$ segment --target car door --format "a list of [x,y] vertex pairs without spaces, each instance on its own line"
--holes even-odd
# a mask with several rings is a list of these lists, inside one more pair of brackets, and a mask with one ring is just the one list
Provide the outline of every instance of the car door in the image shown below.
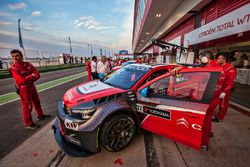
[[167,74],[161,76],[145,84],[137,90],[137,111],[143,113],[144,116],[140,126],[144,129],[179,142],[196,149],[200,149],[201,145],[202,128],[206,112],[210,104],[220,73],[220,69],[197,68],[189,69],[188,68],[183,70],[179,75],[174,76]]

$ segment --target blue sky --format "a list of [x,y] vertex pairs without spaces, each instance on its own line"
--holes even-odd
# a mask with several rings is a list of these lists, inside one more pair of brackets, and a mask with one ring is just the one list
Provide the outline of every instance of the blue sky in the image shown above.
[[93,46],[94,54],[99,54],[100,48],[112,53],[122,49],[131,50],[131,44],[133,21],[133,14],[134,0],[27,0],[23,1],[17,0],[0,0],[0,47],[9,48],[18,48],[17,31],[17,22],[18,18],[21,18],[22,35],[23,36],[24,46],[27,49],[57,52],[69,52],[69,47],[67,37],[69,36],[72,41],[73,54],[84,55],[88,55],[88,49],[87,44],[91,44]]

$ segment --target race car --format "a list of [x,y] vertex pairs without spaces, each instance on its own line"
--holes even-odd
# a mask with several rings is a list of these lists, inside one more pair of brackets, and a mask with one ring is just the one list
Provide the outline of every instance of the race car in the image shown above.
[[123,67],[130,64],[136,64],[138,62],[134,60],[130,60],[128,61],[127,61],[123,63],[122,62],[122,67]]
[[125,66],[131,64],[135,64],[138,62],[134,60],[130,60],[128,61],[127,61],[123,63],[121,64],[123,65],[113,67],[111,71],[116,71]]
[[136,133],[143,129],[181,143],[196,149],[201,149],[201,144],[202,128],[205,114],[210,104],[221,70],[220,68],[183,68],[177,76],[170,75],[169,71],[175,67],[175,65],[164,65],[156,64],[152,65],[140,64],[132,64],[124,67],[102,80],[95,80],[78,85],[68,90],[65,94],[63,98],[58,104],[58,116],[53,127],[56,141],[63,151],[70,156],[87,156],[99,152],[103,147],[109,151],[120,151],[129,145]]

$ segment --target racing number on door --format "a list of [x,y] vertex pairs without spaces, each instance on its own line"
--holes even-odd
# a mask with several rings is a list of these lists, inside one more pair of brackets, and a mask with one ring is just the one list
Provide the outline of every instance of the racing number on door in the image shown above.
[[143,113],[144,111],[143,112],[144,108],[143,110],[143,105],[137,104],[136,103],[136,107],[137,111]]

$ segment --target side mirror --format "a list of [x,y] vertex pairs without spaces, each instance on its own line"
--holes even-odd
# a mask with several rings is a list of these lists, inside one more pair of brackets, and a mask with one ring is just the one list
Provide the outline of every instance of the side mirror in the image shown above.
[[143,97],[148,97],[148,87],[146,87],[139,92]]
[[105,76],[105,74],[101,73],[98,74],[98,75],[100,79],[104,78]]

